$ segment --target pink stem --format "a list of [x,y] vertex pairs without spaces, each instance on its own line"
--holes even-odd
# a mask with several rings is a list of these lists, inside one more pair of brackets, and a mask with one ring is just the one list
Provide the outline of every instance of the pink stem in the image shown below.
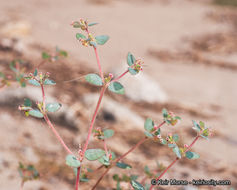
[[52,124],[47,115],[46,113],[44,116],[44,118],[46,122],[53,132],[56,137],[65,149],[69,154],[74,154],[72,152],[67,146],[64,142],[63,140],[58,133]]
[[[180,160],[179,159],[177,156],[176,159],[164,170],[158,178],[156,178],[156,181],[160,180],[163,176],[169,169],[170,168],[176,163],[176,161]],[[189,150],[190,150],[192,146],[193,146],[200,136],[197,136],[193,141],[187,148],[185,152],[185,153]],[[148,190],[152,190],[154,186],[155,185],[151,185],[150,189]]]
[[97,103],[96,108],[91,121],[88,134],[87,137],[86,142],[84,146],[82,156],[82,160],[83,160],[85,152],[87,149],[89,142],[90,137],[93,129],[94,124],[99,108],[104,94],[107,87],[108,86],[104,86],[101,90],[99,99]]
[[95,46],[94,49],[96,57],[97,63],[99,68],[100,74],[100,76],[104,84],[104,78],[101,66],[98,54],[97,49]]
[[76,182],[76,186],[75,190],[78,190],[80,181],[80,168],[81,167],[77,168],[77,173]]
[[[93,46],[94,48],[95,53],[97,62],[99,68],[100,76],[104,84],[104,78],[101,66],[100,61],[97,50],[97,48]],[[86,31],[89,36],[89,31],[87,27]]]
[[54,134],[65,149],[69,154],[73,154],[72,152],[67,146],[64,142],[63,140],[58,133],[49,119],[45,111],[45,96],[44,87],[42,83],[41,86],[43,101],[43,110],[44,118],[46,122],[53,132]]
[[117,81],[127,74],[129,71],[127,69],[125,72],[118,77],[112,80],[111,82],[113,82]]

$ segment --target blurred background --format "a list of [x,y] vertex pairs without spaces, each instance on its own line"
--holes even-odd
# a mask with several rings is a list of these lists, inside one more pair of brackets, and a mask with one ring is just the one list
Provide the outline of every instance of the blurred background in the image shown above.
[[[137,76],[127,75],[120,81],[125,85],[126,94],[122,96],[106,92],[96,123],[94,127],[110,128],[115,130],[115,137],[107,142],[109,149],[115,152],[117,156],[121,155],[138,142],[144,135],[143,125],[146,117],[152,117],[158,125],[162,120],[161,108],[166,108],[180,116],[182,120],[176,127],[164,126],[162,131],[165,136],[169,132],[180,134],[182,143],[190,144],[195,135],[192,129],[192,120],[203,121],[214,130],[214,137],[209,141],[202,139],[195,144],[193,150],[201,155],[199,160],[195,161],[182,159],[163,177],[167,179],[173,178],[186,180],[199,179],[230,179],[233,185],[214,187],[206,186],[200,187],[188,186],[166,187],[161,185],[158,189],[224,189],[237,188],[237,138],[236,121],[237,115],[237,0],[180,0],[176,1],[168,0],[66,0],[12,0],[8,1],[0,0],[0,72],[12,75],[9,65],[12,60],[19,59],[23,60],[21,67],[25,73],[33,72],[35,67],[42,62],[41,53],[46,52],[53,54],[56,46],[68,52],[68,56],[57,61],[43,64],[41,68],[43,72],[50,71],[53,79],[57,82],[56,86],[46,88],[46,97],[48,102],[58,101],[64,106],[57,114],[49,115],[57,129],[68,144],[76,153],[80,144],[85,141],[91,117],[98,97],[99,89],[89,85],[82,79],[71,82],[64,82],[82,76],[87,73],[97,72],[96,58],[92,49],[83,46],[76,40],[75,35],[78,30],[69,25],[73,22],[81,18],[100,23],[91,28],[91,32],[97,35],[106,34],[110,36],[109,40],[103,47],[99,46],[99,53],[104,72],[112,73],[116,76],[126,70],[126,56],[129,51],[145,62],[144,71]],[[0,190],[13,190],[20,189],[21,179],[17,170],[19,161],[25,164],[33,164],[40,173],[40,180],[26,182],[24,190],[46,190],[61,189],[66,190],[73,189],[75,177],[72,170],[65,163],[66,153],[43,120],[25,116],[16,108],[23,103],[24,98],[29,98],[34,101],[41,101],[41,90],[28,84],[24,89],[19,84],[13,81],[9,87],[3,86],[3,81],[0,90]],[[97,189],[111,189],[116,188],[116,183],[113,179],[114,174],[125,175],[139,175],[138,181],[142,181],[145,176],[143,168],[147,165],[152,171],[157,169],[156,161],[166,166],[175,159],[174,153],[165,146],[152,142],[146,142],[123,160],[134,168],[126,171],[116,168],[110,171],[100,184]],[[102,170],[91,176],[90,182],[82,183],[82,189],[90,189],[100,175]],[[102,148],[103,144],[92,137],[89,148]],[[127,182],[121,182],[122,189],[131,189]],[[90,163],[90,168],[95,169],[100,163]],[[150,183],[148,178],[144,183]]]

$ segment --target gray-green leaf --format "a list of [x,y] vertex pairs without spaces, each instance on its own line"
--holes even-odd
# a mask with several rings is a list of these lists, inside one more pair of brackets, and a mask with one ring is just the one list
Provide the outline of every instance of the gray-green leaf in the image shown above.
[[135,190],[145,190],[143,186],[141,184],[134,180],[130,180],[132,181],[130,182],[132,186],[134,189]]
[[66,160],[66,164],[71,167],[78,168],[80,165],[80,161],[78,160],[77,159],[75,156],[70,154],[71,155],[67,155]]
[[118,162],[117,161],[116,166],[123,169],[131,169],[132,167],[128,164],[120,162]]
[[82,38],[82,39],[86,39],[86,36],[80,33],[78,33],[77,32],[76,37],[78,40]]
[[180,157],[181,159],[181,154],[179,149],[178,146],[175,146],[173,149],[173,151],[179,159]]
[[85,156],[86,158],[91,161],[97,160],[103,156],[104,154],[105,156],[105,151],[101,149],[88,149],[87,151],[86,149]]
[[35,110],[33,109],[29,111],[29,115],[34,116],[32,117],[43,118],[44,117],[42,113],[38,110]]
[[103,45],[109,40],[109,36],[105,35],[99,35],[101,36],[97,36],[95,37],[96,41],[99,45]]
[[103,84],[102,80],[99,75],[95,74],[89,74],[85,76],[85,80],[90,83],[97,86],[102,86]]
[[105,138],[109,138],[113,136],[114,135],[114,131],[111,129],[107,129],[103,131],[104,135]]
[[151,132],[152,131],[154,127],[154,123],[152,119],[151,118],[147,118],[144,124],[144,127],[146,131]]
[[134,56],[129,52],[127,56],[127,64],[130,66],[134,64],[136,60]]
[[200,156],[196,153],[189,151],[188,150],[185,154],[185,156],[189,159],[198,159]]
[[30,79],[32,80],[28,80],[28,83],[33,85],[36,86],[40,86],[40,83],[34,79]]
[[53,81],[54,80],[49,79],[45,79],[44,84],[45,85],[55,85],[57,83]]
[[61,107],[62,105],[59,103],[48,103],[46,106],[46,110],[49,112],[54,112],[58,111]]
[[110,91],[118,94],[124,94],[125,92],[125,90],[122,84],[118,82],[111,82],[108,88]]

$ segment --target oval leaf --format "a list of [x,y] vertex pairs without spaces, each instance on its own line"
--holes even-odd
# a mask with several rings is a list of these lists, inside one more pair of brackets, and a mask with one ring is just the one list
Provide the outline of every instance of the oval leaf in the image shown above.
[[80,165],[80,161],[78,160],[77,159],[74,155],[67,155],[66,160],[66,164],[71,167],[78,168]]
[[127,63],[129,66],[133,65],[136,61],[135,57],[129,52],[127,56]]
[[145,190],[143,186],[141,184],[134,180],[130,180],[132,181],[130,182],[132,186],[134,189],[135,190]]
[[34,79],[30,79],[32,80],[28,80],[28,84],[29,83],[35,86],[40,86],[40,83]]
[[105,151],[100,149],[88,149],[87,151],[86,149],[85,156],[86,158],[91,161],[97,160],[103,156],[105,155]]
[[173,149],[173,151],[179,159],[180,157],[181,159],[181,154],[179,149],[178,146],[175,146]]
[[49,79],[45,79],[44,84],[45,85],[55,85],[57,83],[53,81],[54,80]]
[[103,45],[109,40],[109,36],[105,35],[99,35],[101,36],[97,36],[95,37],[96,41],[99,45]]
[[134,69],[129,67],[128,69],[130,74],[135,75],[139,73]]
[[120,162],[118,162],[117,161],[116,166],[123,169],[131,169],[132,167],[128,164]]
[[154,136],[152,134],[146,131],[144,133],[148,138],[152,138]]
[[54,112],[58,111],[61,107],[62,105],[59,103],[48,103],[46,106],[46,110],[49,112]]
[[106,166],[109,166],[110,165],[109,158],[105,155],[98,159],[98,160],[100,163]]
[[102,80],[99,75],[95,74],[89,74],[85,76],[85,80],[90,83],[97,86],[102,86],[103,84]]
[[189,159],[198,159],[200,156],[196,153],[189,151],[188,150],[185,154],[185,156]]
[[114,131],[111,129],[107,129],[103,131],[104,135],[104,138],[109,138],[113,136],[114,135]]
[[42,113],[38,110],[35,110],[33,109],[29,111],[29,115],[34,116],[32,117],[43,118],[44,117]]
[[122,84],[118,82],[114,82],[110,83],[110,84],[108,88],[110,91],[118,94],[124,94],[125,92],[125,90]]
[[82,37],[82,39],[86,39],[86,36],[80,33],[78,33],[77,32],[76,37],[79,41]]
[[146,131],[151,132],[152,131],[154,127],[154,123],[152,119],[151,118],[147,118],[144,124],[144,127]]

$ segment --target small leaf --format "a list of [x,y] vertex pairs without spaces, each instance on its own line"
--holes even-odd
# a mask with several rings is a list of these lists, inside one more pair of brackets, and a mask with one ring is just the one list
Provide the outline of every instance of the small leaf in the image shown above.
[[132,186],[134,189],[135,190],[145,190],[143,186],[141,184],[134,180],[130,180],[132,181],[130,182]]
[[46,110],[49,112],[54,112],[58,111],[61,107],[62,105],[59,103],[48,103],[46,106]]
[[194,124],[193,128],[195,131],[200,132],[201,129],[197,122],[193,120],[193,126]]
[[26,98],[24,100],[24,106],[29,107],[33,106],[32,105],[32,103],[30,99]]
[[82,39],[86,39],[86,36],[80,33],[78,33],[77,32],[76,37],[79,41],[82,37]]
[[45,79],[44,84],[45,85],[55,85],[56,83],[56,82],[50,79]]
[[95,22],[93,23],[89,23],[88,25],[89,27],[92,26],[99,24]]
[[43,118],[44,116],[39,110],[35,110],[33,109],[29,111],[29,115],[34,116],[32,117]]
[[105,35],[99,35],[101,36],[97,36],[95,37],[96,41],[99,45],[103,45],[109,40],[109,36]]
[[37,68],[36,70],[35,68],[34,75],[35,76],[37,76],[38,72]]
[[36,86],[40,86],[40,83],[34,79],[30,79],[29,81],[28,79],[28,83],[33,85]]
[[72,23],[73,27],[76,28],[80,28],[81,26],[81,24],[77,21],[76,21]]
[[175,146],[173,149],[173,151],[179,159],[180,157],[181,159],[181,154],[179,149],[178,146]]
[[144,127],[146,131],[151,132],[154,128],[154,123],[152,119],[151,118],[147,118],[144,124]]
[[172,137],[175,142],[178,142],[179,138],[178,134],[174,134]]
[[168,112],[165,108],[162,110],[163,116],[165,118],[169,117],[168,116]]
[[130,67],[128,69],[130,74],[135,75],[139,73],[134,69]]
[[66,164],[71,167],[78,168],[80,165],[80,161],[78,160],[77,159],[75,156],[70,154],[71,155],[67,155],[66,160]]
[[86,158],[91,161],[97,160],[103,156],[104,154],[105,156],[105,151],[104,151],[100,149],[88,149],[87,151],[86,149],[85,156]]
[[127,64],[130,66],[132,66],[136,61],[135,57],[129,52],[127,56]]
[[109,166],[110,165],[109,158],[105,155],[98,159],[98,160],[100,163],[106,166]]
[[42,58],[45,59],[49,59],[51,57],[48,53],[44,52],[42,52]]
[[105,138],[109,138],[113,136],[114,135],[114,131],[111,129],[107,129],[103,131],[104,135]]
[[97,86],[102,86],[103,84],[102,80],[99,75],[95,74],[89,74],[85,76],[85,80],[90,83]]
[[153,138],[153,135],[150,133],[146,131],[143,133],[149,138]]
[[124,94],[125,92],[124,88],[122,84],[118,82],[111,82],[108,88],[110,91],[118,94]]
[[118,162],[117,161],[116,166],[123,169],[131,169],[132,167],[128,164],[120,162]]
[[188,150],[185,154],[185,156],[189,159],[198,159],[200,156],[196,153],[189,151]]

